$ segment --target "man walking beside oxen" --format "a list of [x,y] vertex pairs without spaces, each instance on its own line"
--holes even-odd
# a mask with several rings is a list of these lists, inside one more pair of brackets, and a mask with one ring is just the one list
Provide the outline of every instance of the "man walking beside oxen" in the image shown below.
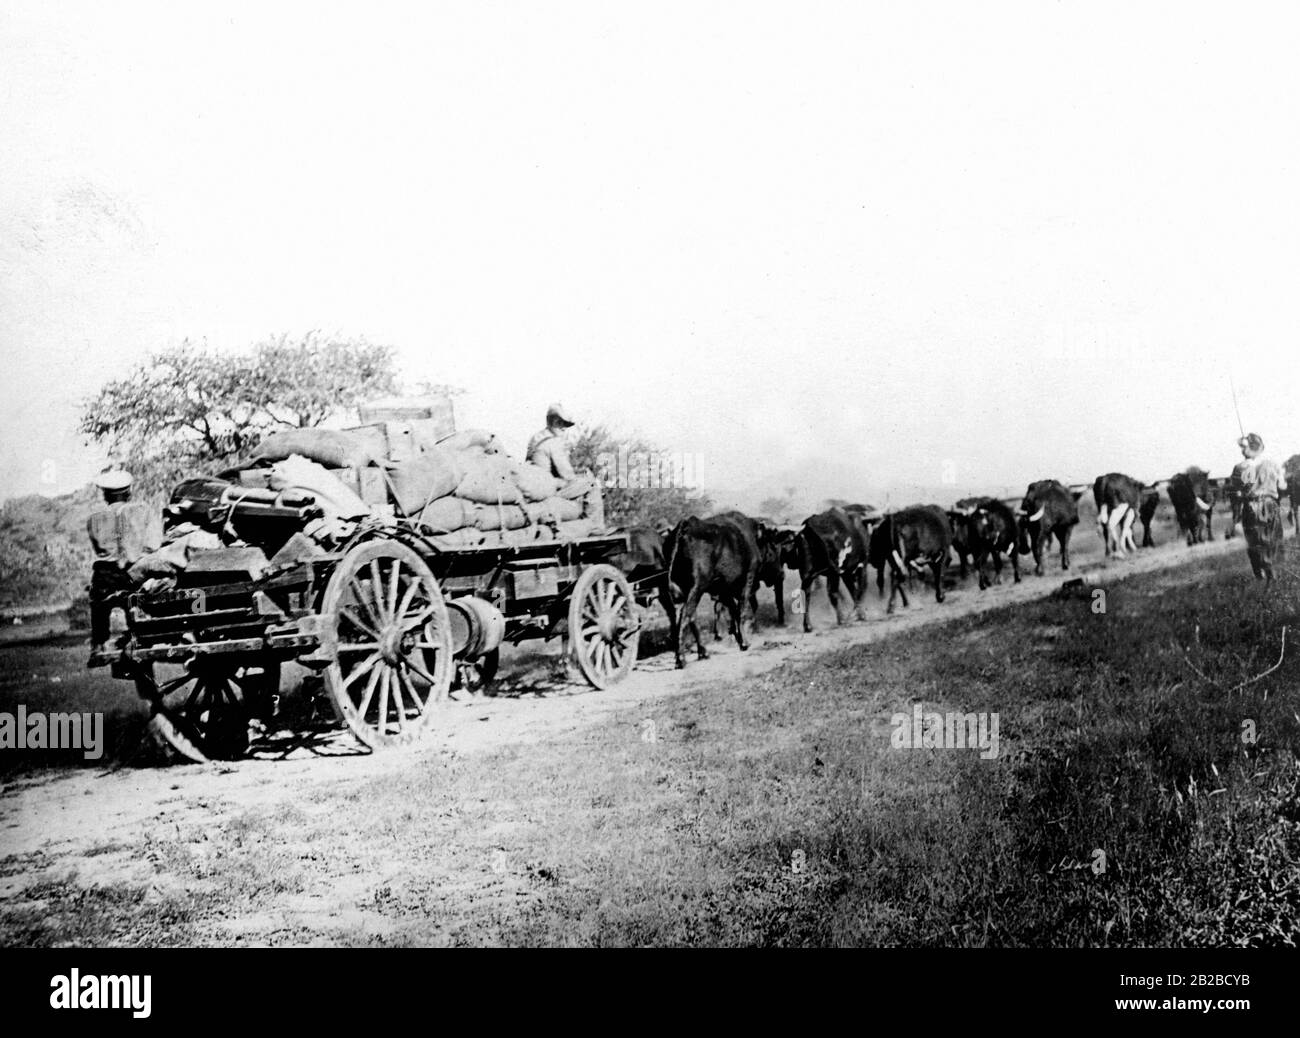
[[1264,442],[1258,434],[1252,433],[1242,437],[1238,442],[1244,459],[1234,467],[1227,489],[1234,501],[1233,516],[1234,530],[1239,517],[1246,538],[1248,555],[1255,578],[1265,580],[1266,588],[1273,583],[1273,565],[1281,554],[1283,535],[1282,517],[1279,499],[1286,486],[1286,479],[1280,465],[1264,455]]

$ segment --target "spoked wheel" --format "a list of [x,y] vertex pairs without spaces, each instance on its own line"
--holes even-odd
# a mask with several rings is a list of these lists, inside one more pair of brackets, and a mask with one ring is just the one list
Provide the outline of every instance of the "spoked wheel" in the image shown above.
[[279,666],[256,666],[196,660],[189,661],[179,675],[158,677],[152,664],[143,666],[136,672],[135,681],[139,694],[152,705],[149,729],[159,739],[182,757],[195,762],[238,759],[248,751],[250,740],[249,725],[261,705],[258,697],[277,690],[269,687],[273,680],[278,688]]
[[637,607],[631,587],[623,574],[610,565],[600,564],[588,568],[582,572],[574,586],[570,601],[568,621],[571,655],[584,676],[595,688],[604,689],[622,680],[630,672],[636,661],[640,629]]
[[500,653],[499,649],[495,649],[472,660],[456,660],[456,679],[453,687],[474,695],[482,693],[493,680],[499,667]]
[[405,743],[421,736],[431,723],[435,706],[446,697],[452,677],[452,637],[445,601],[433,573],[415,551],[395,541],[379,540],[361,544],[347,553],[330,576],[321,611],[336,618],[337,658],[325,671],[325,684],[338,717],[364,745],[377,748]]

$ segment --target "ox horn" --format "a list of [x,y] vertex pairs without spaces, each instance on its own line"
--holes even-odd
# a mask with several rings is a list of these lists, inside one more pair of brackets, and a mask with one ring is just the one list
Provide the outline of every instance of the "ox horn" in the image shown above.
[[1039,508],[1039,510],[1026,518],[1028,522],[1032,522],[1041,520],[1045,511],[1045,506]]
[[1212,505],[1204,501],[1198,496],[1195,497],[1197,506],[1203,511],[1211,511]]

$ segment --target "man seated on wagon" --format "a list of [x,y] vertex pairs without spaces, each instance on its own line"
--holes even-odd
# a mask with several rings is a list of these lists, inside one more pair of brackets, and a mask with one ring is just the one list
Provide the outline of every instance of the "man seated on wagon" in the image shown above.
[[598,529],[604,525],[601,489],[595,477],[588,473],[578,474],[574,470],[569,457],[565,434],[575,423],[561,403],[553,403],[547,410],[545,428],[530,438],[525,455],[527,462],[541,468],[564,484],[558,491],[559,496],[570,499],[584,498],[584,514]]

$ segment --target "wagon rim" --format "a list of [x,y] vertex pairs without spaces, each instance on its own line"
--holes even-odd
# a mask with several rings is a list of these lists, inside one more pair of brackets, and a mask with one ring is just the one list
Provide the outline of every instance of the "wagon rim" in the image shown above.
[[374,749],[403,744],[421,737],[431,725],[438,705],[445,699],[453,675],[451,627],[441,589],[431,570],[413,549],[391,540],[375,540],[353,547],[336,566],[326,589],[321,611],[332,618],[335,628],[337,656],[325,672],[325,683],[337,716],[363,744]]
[[597,564],[582,571],[571,593],[569,613],[569,635],[571,656],[588,682],[597,689],[605,689],[625,678],[636,662],[640,628],[639,615],[632,589],[623,573],[608,564]]

